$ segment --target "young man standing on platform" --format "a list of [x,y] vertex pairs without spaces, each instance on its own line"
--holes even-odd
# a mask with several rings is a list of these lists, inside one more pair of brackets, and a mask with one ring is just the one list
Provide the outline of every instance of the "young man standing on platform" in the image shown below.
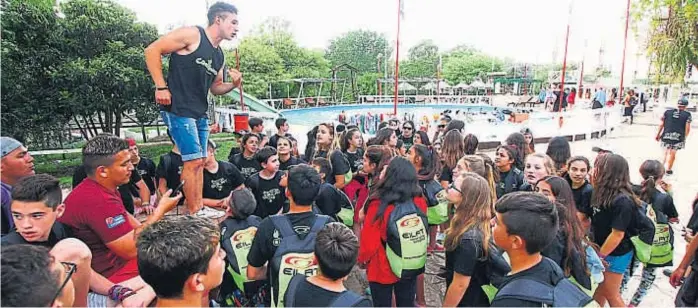
[[[184,165],[181,177],[184,182],[184,191],[189,212],[198,216],[212,218],[221,216],[219,212],[204,207],[202,199],[204,162],[207,154],[207,143],[209,131],[209,124],[207,116],[209,91],[215,95],[224,95],[241,84],[241,73],[234,69],[227,70],[232,82],[223,82],[224,54],[219,44],[224,40],[232,40],[238,32],[237,10],[235,6],[222,2],[217,2],[210,7],[207,15],[209,24],[205,29],[201,27],[182,27],[162,36],[145,49],[146,64],[155,84],[155,98],[161,109],[161,115],[181,153]],[[162,71],[162,56],[170,54],[169,71],[166,81]]]

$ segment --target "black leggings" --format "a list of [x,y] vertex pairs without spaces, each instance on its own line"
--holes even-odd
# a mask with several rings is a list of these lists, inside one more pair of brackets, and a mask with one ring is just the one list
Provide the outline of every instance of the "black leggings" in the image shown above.
[[416,278],[404,278],[393,284],[382,284],[374,282],[369,282],[370,289],[374,307],[392,307],[392,298],[393,292],[395,293],[396,307],[414,307],[415,303],[416,289]]

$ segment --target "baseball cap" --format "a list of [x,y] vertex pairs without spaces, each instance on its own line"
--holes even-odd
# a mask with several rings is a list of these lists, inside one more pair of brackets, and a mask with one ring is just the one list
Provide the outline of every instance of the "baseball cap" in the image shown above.
[[256,205],[256,200],[252,192],[247,188],[241,188],[233,191],[230,198],[229,205],[233,212],[233,215],[238,218],[244,219],[251,215],[255,212],[257,204]]
[[613,147],[608,144],[599,144],[593,147],[592,146],[592,151],[600,154],[605,153],[613,153],[615,152],[613,148]]
[[127,138],[124,140],[128,142],[129,147],[134,146],[136,146],[136,140],[133,138]]
[[679,99],[678,104],[680,106],[687,106],[689,104],[688,99],[684,97],[685,98]]
[[2,155],[3,158],[10,153],[16,149],[23,146],[20,142],[13,138],[9,137],[4,137],[4,136],[0,138],[0,147]]

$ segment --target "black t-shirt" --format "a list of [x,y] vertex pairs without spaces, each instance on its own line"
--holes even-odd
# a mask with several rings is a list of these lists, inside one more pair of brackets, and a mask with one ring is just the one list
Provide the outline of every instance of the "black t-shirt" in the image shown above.
[[206,169],[204,169],[203,182],[203,198],[220,200],[228,197],[233,190],[244,183],[244,179],[237,167],[230,163],[222,161],[218,161],[218,169],[216,173],[212,173]]
[[403,141],[403,143],[406,149],[409,150],[414,143],[413,138],[414,140],[414,135],[410,137],[405,137],[402,135],[401,134],[398,138]]
[[[267,145],[273,147],[273,148],[277,148],[277,144],[278,140],[280,137],[278,134],[275,134],[270,137],[268,142]],[[286,133],[285,136],[288,137],[292,137],[292,135],[288,133]]]
[[458,305],[460,307],[484,307],[489,306],[489,301],[487,296],[483,290],[481,285],[486,285],[490,283],[486,270],[487,266],[487,258],[483,258],[484,252],[482,242],[474,239],[467,238],[463,238],[457,248],[452,251],[446,251],[446,259],[445,264],[447,271],[447,288],[452,283],[454,272],[462,275],[471,277],[470,283]]
[[233,146],[230,151],[228,157],[228,161],[232,163],[232,160],[235,155],[242,153],[242,152],[239,146]]
[[[259,226],[247,257],[249,265],[259,268],[272,259],[280,243],[281,237],[279,230],[277,230],[270,217],[263,219]],[[295,232],[299,235],[303,235],[308,233],[318,215],[311,212],[305,212],[301,213],[296,213],[282,214],[288,217]],[[334,222],[334,220],[330,218],[327,223]]]
[[[181,175],[183,167],[183,163],[181,155],[177,153],[171,152],[164,154],[160,156],[160,160],[157,166],[156,171],[156,177],[159,179],[165,179],[166,183],[166,188],[174,190],[179,186],[181,182]],[[180,205],[184,203],[186,197],[184,194],[178,203]]]
[[624,194],[618,194],[609,207],[593,207],[592,225],[593,229],[595,243],[602,246],[613,229],[625,232],[624,237],[620,243],[609,255],[616,256],[623,255],[631,251],[633,247],[630,239],[631,235],[628,231],[632,228],[633,216],[637,210],[636,205],[630,197]]
[[[331,307],[335,300],[341,295],[346,292],[352,292],[347,290],[343,292],[338,292],[330,291],[315,285],[307,281],[307,277],[303,277],[303,279],[297,287],[295,297],[294,303],[286,303],[286,306],[291,307]],[[369,299],[365,298],[363,300],[352,306],[353,307],[374,307]]]
[[445,164],[444,164],[440,175],[438,180],[442,182],[445,181],[450,183],[453,182],[453,175],[452,168],[449,167]]
[[332,166],[332,175],[325,178],[326,182],[331,184],[335,184],[336,182],[335,176],[347,174],[351,169],[351,167],[347,159],[341,151],[342,150],[334,150],[331,154],[329,159]]
[[[130,177],[129,183],[121,185],[117,188],[119,192],[124,206],[127,211],[132,214],[134,213],[134,202],[132,194],[133,193],[132,188],[135,187],[135,183],[139,182],[142,179],[135,168]],[[74,171],[72,182],[72,187],[74,188],[82,182],[87,176],[86,171],[84,165],[79,165]]]
[[336,214],[340,211],[341,201],[341,196],[337,190],[334,186],[328,183],[323,183],[320,188],[318,195],[316,198],[315,203],[321,214],[336,218]]
[[[572,191],[576,207],[579,212],[583,213],[589,217],[593,216],[593,211],[591,207],[591,200],[593,192],[593,186],[588,182],[584,182],[586,183],[578,188],[572,188]],[[570,182],[568,177],[568,182],[570,183],[570,187],[572,187],[571,180]]]
[[142,178],[150,191],[151,194],[155,194],[157,187],[155,180],[156,176],[156,167],[153,161],[147,158],[141,157],[140,161],[135,167],[138,173]]
[[[648,202],[652,207],[655,212],[663,214],[669,219],[674,218],[678,218],[678,213],[675,206],[672,196],[666,193],[660,192],[659,190],[655,190],[653,195],[650,198],[650,202]],[[632,185],[633,191],[639,198],[643,188],[639,185]]]
[[255,197],[257,204],[254,215],[258,216],[262,218],[279,213],[286,201],[284,190],[279,184],[282,176],[282,172],[277,172],[272,179],[265,179],[260,176],[260,173],[256,173],[249,177],[245,183],[246,186],[251,190]]
[[663,116],[664,120],[664,129],[662,139],[673,141],[684,141],[685,137],[685,132],[686,124],[692,122],[692,114],[685,110],[681,111],[677,109],[670,109],[665,112]]
[[550,244],[541,251],[541,255],[550,259],[563,269],[570,260],[570,275],[576,279],[578,283],[588,289],[591,289],[591,282],[590,277],[586,272],[586,267],[584,267],[581,259],[581,255],[573,251],[571,256],[568,254],[567,249],[566,234],[564,229],[560,227],[556,236]]
[[523,174],[517,167],[513,167],[507,172],[500,172],[500,180],[496,188],[497,198],[501,198],[505,194],[518,191],[520,186],[524,183]]
[[256,160],[254,156],[248,159],[241,153],[233,156],[231,163],[235,165],[246,180],[248,178],[252,175],[258,172],[262,169],[261,164]]
[[280,158],[279,159],[280,165],[279,170],[287,170],[292,166],[306,163],[305,161],[297,157],[293,156],[291,156],[287,161],[283,162],[282,162]]
[[60,241],[64,239],[72,237],[72,233],[69,227],[57,221],[53,225],[47,241],[43,242],[28,242],[15,230],[2,237],[1,244],[2,246],[6,246],[18,244],[26,244],[42,246],[50,249],[54,246]]
[[353,152],[344,152],[344,154],[349,164],[352,173],[355,173],[362,169],[363,163],[363,157],[364,153],[363,149],[358,148],[356,152],[352,153]]
[[[561,270],[555,262],[547,258],[543,257],[542,261],[536,265],[526,270],[505,277],[500,289],[507,283],[516,279],[525,278],[534,280],[549,284],[554,285],[561,279],[564,278]],[[542,303],[516,299],[509,298],[503,299],[498,299],[496,295],[491,304],[492,307],[541,307]]]

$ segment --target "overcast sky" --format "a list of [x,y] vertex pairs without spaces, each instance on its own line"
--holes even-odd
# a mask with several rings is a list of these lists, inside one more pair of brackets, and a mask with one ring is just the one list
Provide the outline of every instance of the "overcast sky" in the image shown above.
[[[543,63],[554,61],[561,62],[564,53],[565,31],[569,17],[571,27],[568,56],[568,61],[580,61],[585,58],[587,70],[599,62],[599,48],[604,45],[605,52],[602,61],[612,66],[614,72],[619,73],[622,53],[625,10],[627,2],[623,0],[574,0],[572,16],[568,15],[569,0],[405,0],[405,17],[401,25],[401,57],[406,54],[407,49],[424,39],[431,39],[443,50],[462,44],[468,44],[495,56],[512,58],[518,61]],[[349,1],[329,0],[227,0],[238,7],[242,38],[254,27],[269,17],[279,17],[290,21],[293,34],[302,47],[324,49],[331,39],[348,31],[362,28],[386,34],[389,40],[394,41],[396,36],[397,0],[353,0]],[[171,24],[202,25],[206,24],[206,0],[115,0],[136,12],[139,20],[156,24],[161,32]],[[647,63],[637,43],[632,28],[629,33],[626,66],[626,77],[632,77],[637,66],[639,77],[647,73]]]

